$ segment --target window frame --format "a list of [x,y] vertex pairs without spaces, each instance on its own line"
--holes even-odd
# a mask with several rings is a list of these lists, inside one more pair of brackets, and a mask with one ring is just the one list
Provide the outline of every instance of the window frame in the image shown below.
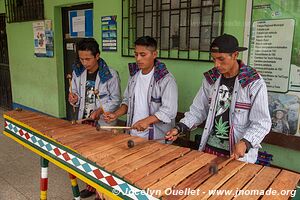
[[[219,4],[215,4],[215,0],[201,0],[201,4],[197,7],[191,5],[192,0],[177,0],[179,3],[179,8],[172,9],[171,7],[172,1],[170,0],[166,3],[163,3],[164,0],[152,0],[146,2],[153,2],[150,4],[145,4],[146,0],[141,0],[143,11],[138,13],[138,0],[122,0],[122,37],[121,48],[123,57],[132,57],[134,54],[134,42],[138,33],[137,18],[141,17],[143,21],[142,26],[142,33],[138,36],[145,35],[145,29],[149,28],[151,33],[152,34],[146,34],[155,38],[158,42],[159,49],[158,58],[181,60],[185,60],[206,61],[211,62],[211,59],[209,51],[209,46],[213,39],[220,35],[224,32],[225,2],[225,0],[219,0]],[[180,39],[180,34],[181,28],[186,28],[186,40],[187,48],[185,49],[180,48],[182,41],[178,40],[179,46],[176,48],[171,47],[171,41],[174,35],[171,35],[171,27],[168,28],[169,30],[168,36],[169,40],[167,43],[168,48],[161,48],[162,33],[162,29],[167,27],[162,26],[162,14],[166,11],[168,12],[169,20],[169,26],[171,23],[171,15],[178,15],[178,23],[179,37]],[[202,15],[201,11],[206,8],[211,8],[210,18],[211,20],[208,25],[203,25],[203,21],[196,27],[199,35],[198,37],[191,37],[191,18],[192,14],[199,14],[200,21]],[[206,41],[206,50],[201,49],[201,45],[203,44],[201,34],[201,28],[206,26],[210,29],[209,37]],[[187,21],[185,26],[181,26],[181,11],[186,10],[185,18]],[[146,13],[151,14],[151,27],[145,26]],[[191,49],[190,42],[195,38],[198,40],[199,44],[197,45],[197,49]],[[214,18],[215,13],[219,13],[218,19],[215,26],[217,26],[217,31],[213,32],[214,24],[215,23]],[[162,5],[167,5],[170,9],[162,9]],[[203,5],[203,2],[212,2],[211,5]],[[192,12],[192,9],[199,9],[199,12]],[[187,4],[187,6],[182,9],[181,4]],[[145,11],[146,7],[150,7],[150,10]],[[172,14],[177,10],[179,14]],[[153,9],[155,4],[156,10]],[[153,22],[155,17],[156,23]],[[152,30],[156,28],[156,32]],[[134,4],[135,2],[135,6],[131,6]]]
[[45,19],[44,14],[44,0],[5,0],[5,6],[6,10],[7,20],[8,23],[21,22],[32,21],[39,20],[43,20]]

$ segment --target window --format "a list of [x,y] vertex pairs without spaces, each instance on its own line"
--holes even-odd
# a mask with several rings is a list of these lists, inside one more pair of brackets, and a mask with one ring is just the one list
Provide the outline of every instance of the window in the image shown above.
[[8,53],[7,38],[6,31],[5,14],[0,14],[0,65],[6,64],[7,65],[9,64],[8,55]]
[[44,5],[43,0],[5,0],[6,12],[6,14],[8,18],[8,23],[17,22],[31,21],[36,20],[40,20],[44,19]]
[[224,9],[224,0],[123,0],[122,11],[122,56],[132,56],[134,49],[134,42],[136,38],[146,35],[149,35],[155,38],[158,42],[160,58],[197,60],[211,60],[208,52],[211,41],[216,37],[223,33]]

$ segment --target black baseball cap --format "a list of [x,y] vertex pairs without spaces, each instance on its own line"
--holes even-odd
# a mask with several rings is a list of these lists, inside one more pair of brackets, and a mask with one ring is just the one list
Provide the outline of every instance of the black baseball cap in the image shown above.
[[215,53],[232,53],[236,51],[244,51],[248,49],[245,47],[239,47],[238,40],[233,36],[228,34],[224,34],[220,36],[219,36],[216,38],[214,40],[211,44],[210,48],[210,52]]

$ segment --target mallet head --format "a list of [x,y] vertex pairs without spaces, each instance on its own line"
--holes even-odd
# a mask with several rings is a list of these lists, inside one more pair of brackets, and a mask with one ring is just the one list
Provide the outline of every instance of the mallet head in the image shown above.
[[127,143],[128,148],[133,148],[135,144],[133,140],[128,140]]
[[209,173],[213,175],[217,174],[218,172],[218,165],[217,164],[213,162],[213,163],[210,164],[209,169]]
[[99,131],[100,131],[101,127],[99,123],[97,123],[96,126],[96,130]]

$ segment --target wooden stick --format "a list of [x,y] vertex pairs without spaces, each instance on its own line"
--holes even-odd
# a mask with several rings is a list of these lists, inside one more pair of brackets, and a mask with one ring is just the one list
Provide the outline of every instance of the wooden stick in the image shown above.
[[98,100],[99,100],[100,107],[103,111],[104,114],[105,112],[105,111],[101,103],[99,94],[99,90],[97,89],[95,90],[94,91],[95,96],[96,95]]
[[[98,125],[99,129],[124,129],[129,130],[134,128],[127,126],[103,126],[99,125],[99,127]],[[153,129],[153,127],[149,127],[145,130],[149,129]]]
[[[149,141],[155,141],[166,140],[166,138],[164,136],[163,138],[159,138],[151,140]],[[186,135],[182,134],[181,134],[177,136],[179,137],[177,138],[180,138]],[[152,126],[151,128],[153,128]]]
[[[69,90],[72,95],[73,95],[72,90],[72,75],[71,74],[67,74],[67,78],[69,81]],[[72,105],[73,111],[73,115],[75,112],[75,107],[76,106]]]
[[76,121],[76,123],[81,124],[85,121],[96,121],[91,118],[86,118],[84,119],[80,119]]
[[[105,129],[134,129],[132,127],[126,126],[100,126],[100,128]],[[150,127],[145,130],[149,129],[153,129],[153,127]]]

